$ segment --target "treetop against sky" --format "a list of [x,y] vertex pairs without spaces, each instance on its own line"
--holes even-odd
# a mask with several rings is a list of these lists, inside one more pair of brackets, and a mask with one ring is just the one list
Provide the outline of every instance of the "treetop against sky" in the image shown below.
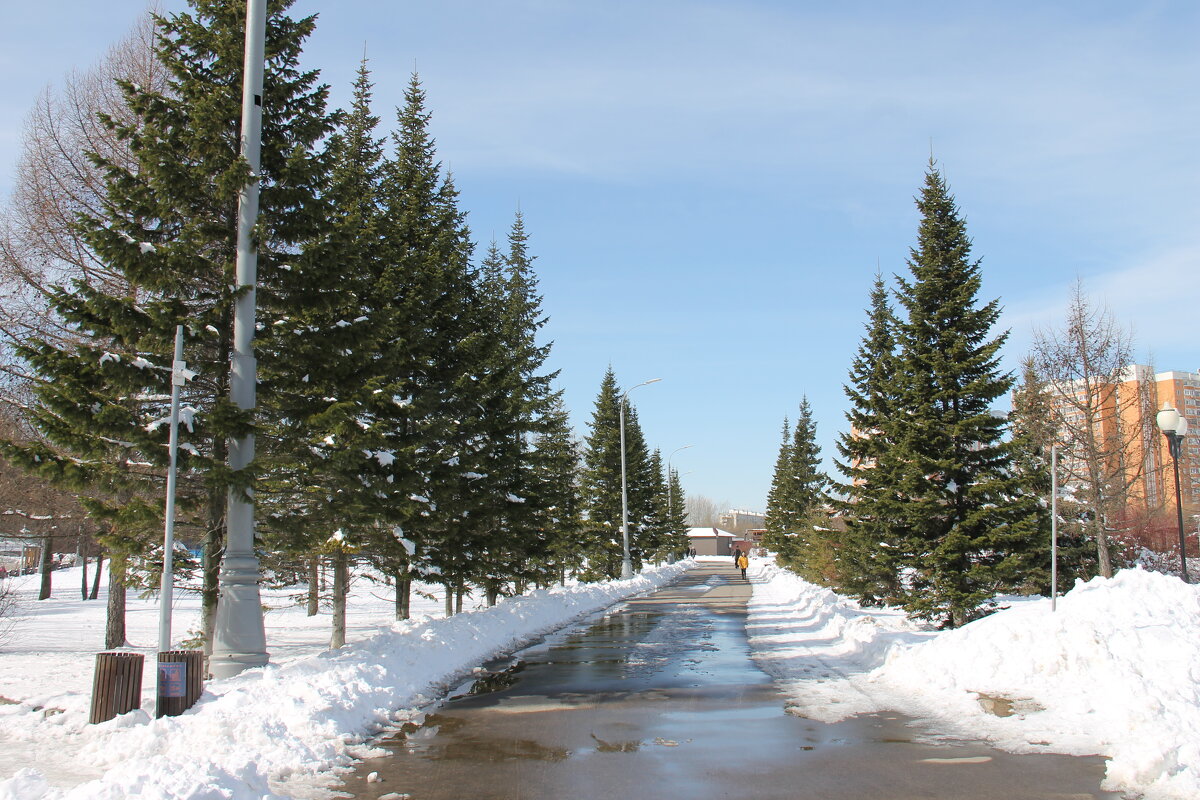
[[[452,170],[477,241],[503,238],[518,205],[525,215],[554,347],[549,366],[559,369],[575,427],[582,432],[600,379],[611,363],[623,387],[657,376],[664,381],[631,393],[650,446],[669,452],[691,443],[674,461],[688,493],[763,508],[783,422],[807,394],[827,464],[847,406],[841,387],[861,336],[874,273],[903,274],[919,218],[914,203],[931,150],[942,166],[983,264],[982,297],[1001,300],[1005,368],[1015,370],[1037,327],[1060,322],[1076,279],[1136,332],[1136,356],[1163,369],[1200,368],[1183,321],[1198,303],[1200,121],[1193,83],[1200,70],[1200,6],[1181,0],[1144,5],[1109,2],[898,5],[879,1],[845,8],[774,2],[616,2],[597,5],[543,0],[498,4],[477,0],[400,7],[387,2],[299,0],[292,12],[320,16],[302,61],[331,85],[334,105],[345,106],[364,47],[374,72],[376,109],[387,126],[415,67],[426,89],[440,159]],[[0,57],[7,79],[0,88],[0,195],[7,195],[15,175],[24,118],[44,87],[96,62],[146,8],[143,0],[65,0],[7,8],[0,31]],[[182,9],[180,0],[162,0],[166,13]]]

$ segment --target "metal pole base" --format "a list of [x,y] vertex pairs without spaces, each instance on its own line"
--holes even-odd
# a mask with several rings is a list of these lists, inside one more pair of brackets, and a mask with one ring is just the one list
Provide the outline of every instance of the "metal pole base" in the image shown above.
[[246,669],[264,666],[270,661],[266,649],[262,610],[258,581],[259,563],[255,556],[227,557],[220,576],[220,595],[215,623],[213,648],[210,660],[210,671],[215,678],[233,677]]

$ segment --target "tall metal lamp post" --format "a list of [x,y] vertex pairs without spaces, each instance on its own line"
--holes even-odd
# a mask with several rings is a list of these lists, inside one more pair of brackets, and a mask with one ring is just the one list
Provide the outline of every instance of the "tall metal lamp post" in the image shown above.
[[[241,153],[250,166],[251,177],[239,196],[237,228],[236,281],[241,292],[234,307],[233,346],[230,397],[239,409],[253,411],[256,403],[256,362],[253,352],[257,273],[257,251],[253,236],[259,209],[259,185],[267,0],[248,0],[241,133]],[[220,590],[209,669],[216,678],[232,677],[245,669],[265,665],[268,661],[259,588],[259,561],[254,549],[254,506],[239,487],[230,487],[227,499],[227,545],[219,578]],[[229,466],[235,474],[249,466],[254,457],[255,445],[253,433],[229,442]]]
[[1157,425],[1167,439],[1169,451],[1173,461],[1181,567],[1181,575],[1184,582],[1189,584],[1186,556],[1186,544],[1183,521],[1179,465],[1179,460],[1189,421],[1168,403],[1164,403],[1157,415]]
[[626,579],[632,577],[632,564],[631,560],[628,530],[627,483],[625,433],[625,407],[628,394],[634,389],[660,381],[662,378],[654,378],[631,387],[621,396],[619,409],[621,472],[622,488],[622,528],[623,556],[621,578]]
[[678,448],[669,455],[667,462],[667,506],[668,524],[671,524],[672,516],[672,473],[671,462],[674,455],[682,450],[692,448],[694,445],[689,444]]

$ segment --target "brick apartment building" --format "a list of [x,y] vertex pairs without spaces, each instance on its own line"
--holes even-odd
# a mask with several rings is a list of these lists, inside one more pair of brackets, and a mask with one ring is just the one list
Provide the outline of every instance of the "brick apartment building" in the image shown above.
[[[1100,439],[1121,442],[1120,454],[1108,468],[1122,477],[1117,481],[1127,486],[1126,516],[1130,519],[1149,519],[1167,510],[1174,512],[1175,492],[1173,465],[1166,438],[1157,428],[1156,413],[1167,403],[1179,410],[1191,426],[1180,457],[1179,469],[1181,494],[1186,520],[1200,511],[1200,373],[1175,371],[1154,373],[1149,366],[1135,364],[1127,367],[1119,383],[1067,386],[1053,400],[1069,424],[1082,422],[1083,414],[1074,407],[1088,390],[1092,392],[1097,434]],[[1070,474],[1075,466],[1067,453],[1060,475]],[[1195,531],[1196,521],[1191,520],[1186,527]],[[1069,489],[1070,481],[1066,478],[1065,487]]]

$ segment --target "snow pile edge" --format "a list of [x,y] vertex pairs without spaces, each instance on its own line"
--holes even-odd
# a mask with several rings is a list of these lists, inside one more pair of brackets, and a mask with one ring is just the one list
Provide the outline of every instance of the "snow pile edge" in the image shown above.
[[763,561],[754,565],[755,584],[749,623],[751,645],[761,666],[776,678],[799,714],[830,722],[855,714],[893,710],[935,722],[941,731],[966,738],[982,738],[1012,753],[1048,752],[1109,757],[1104,788],[1143,796],[1149,800],[1179,800],[1200,797],[1200,589],[1173,577],[1136,569],[1120,571],[1113,579],[1096,578],[1063,595],[1053,613],[1048,599],[1029,599],[959,629],[940,632],[919,628],[894,609],[869,609]]
[[547,589],[503,601],[492,608],[441,619],[412,620],[349,647],[211,682],[197,706],[180,717],[153,719],[142,709],[98,725],[87,725],[86,698],[78,698],[61,712],[50,714],[29,702],[0,708],[0,736],[36,747],[53,748],[62,744],[79,748],[81,761],[104,772],[101,777],[64,791],[52,787],[35,769],[26,768],[0,783],[0,800],[117,800],[121,798],[185,798],[192,800],[254,800],[279,797],[270,791],[269,781],[314,775],[347,766],[354,758],[354,747],[403,717],[402,710],[429,703],[474,666],[500,653],[516,649],[575,620],[676,579],[693,564],[686,562],[646,570],[630,579]]

